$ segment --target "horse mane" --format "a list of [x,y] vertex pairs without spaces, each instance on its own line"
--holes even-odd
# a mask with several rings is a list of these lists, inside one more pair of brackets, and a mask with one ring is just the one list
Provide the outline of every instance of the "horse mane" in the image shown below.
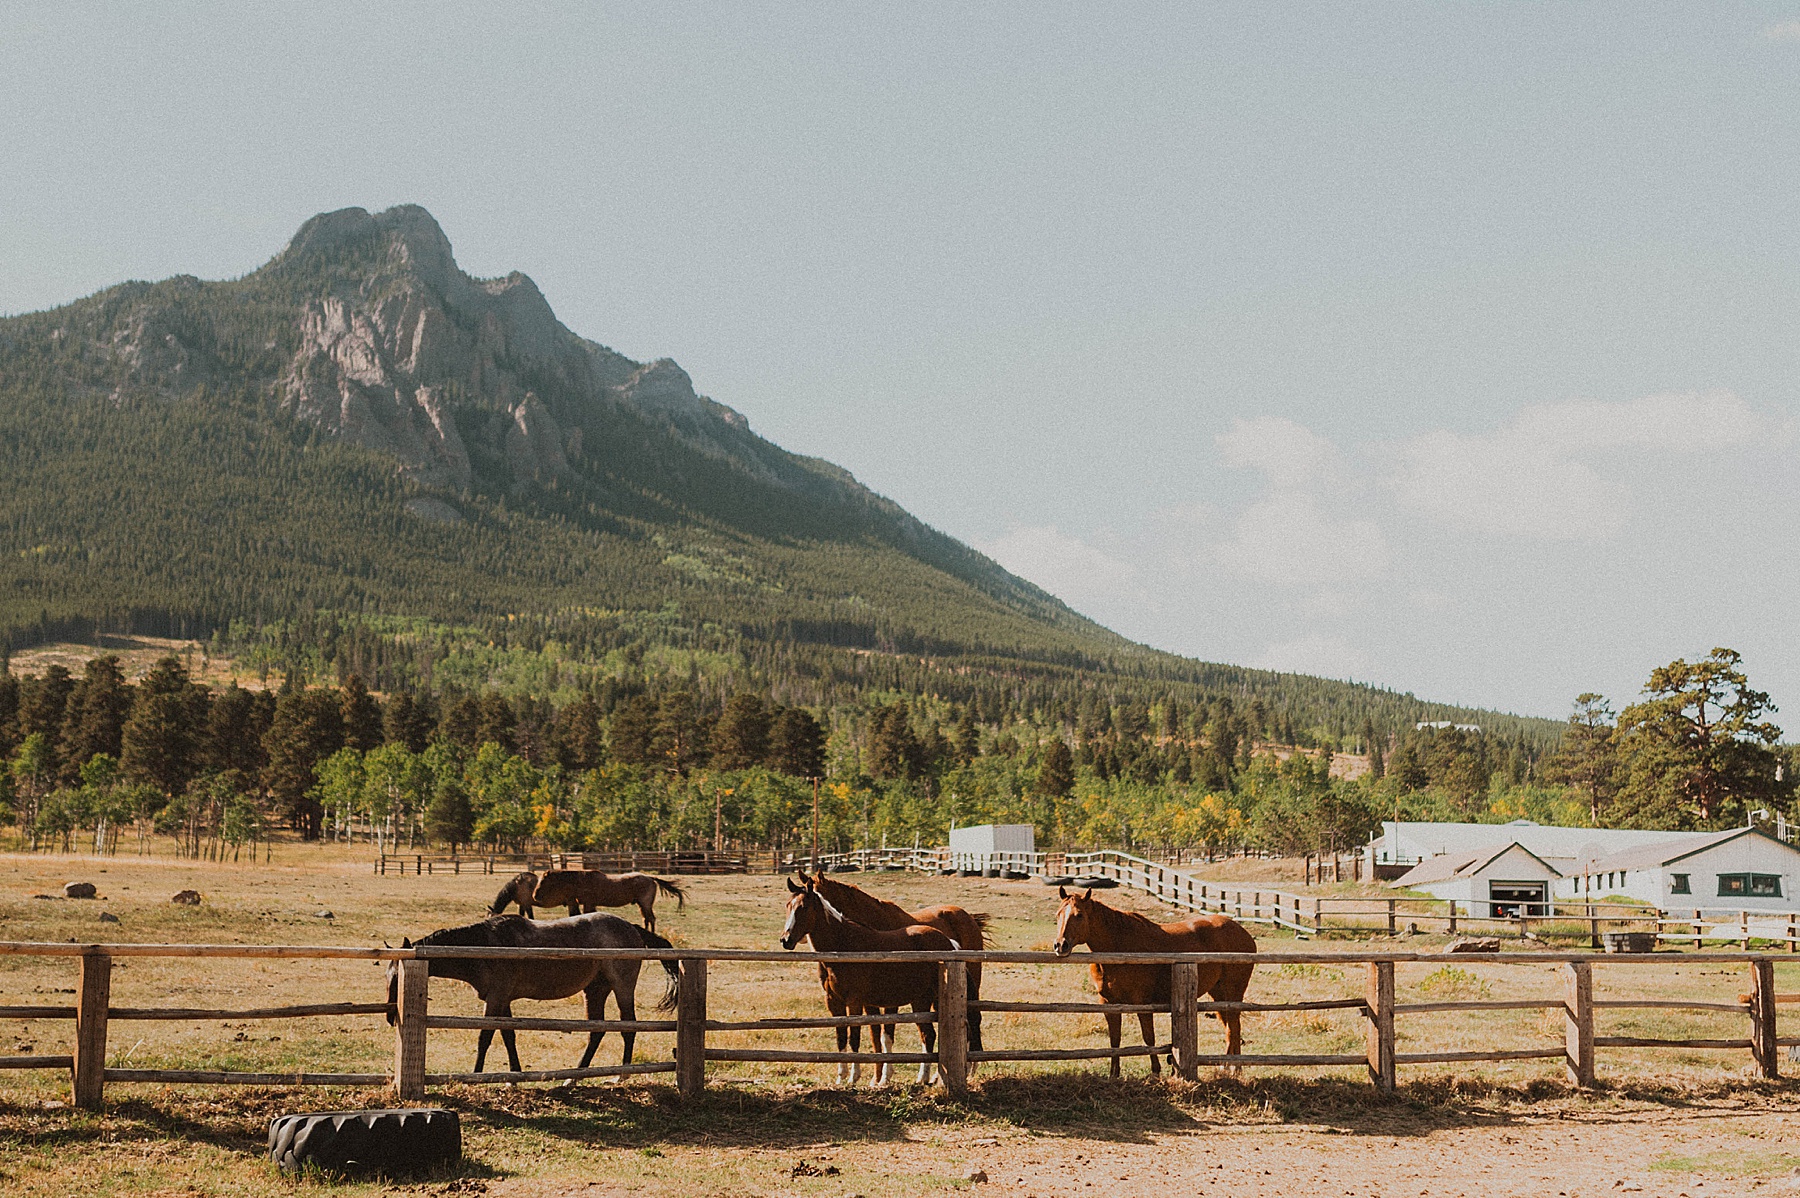
[[441,929],[425,934],[413,942],[415,946],[504,947],[516,944],[520,938],[519,934],[530,926],[531,922],[518,915],[505,915],[490,918],[471,924]]
[[817,877],[818,882],[825,885],[839,887],[851,893],[851,901],[861,901],[878,907],[889,908],[896,912],[910,916],[910,912],[899,904],[872,894],[860,886],[833,878],[821,872]]
[[1163,931],[1162,925],[1141,913],[1113,907],[1097,900],[1090,900],[1095,908],[1106,913],[1116,928],[1120,921],[1137,926],[1140,930],[1147,929],[1159,932]]

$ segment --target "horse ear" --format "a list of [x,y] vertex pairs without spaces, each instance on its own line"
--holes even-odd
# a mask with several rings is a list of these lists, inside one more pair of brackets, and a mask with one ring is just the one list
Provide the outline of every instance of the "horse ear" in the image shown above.
[[1089,887],[1082,897],[1084,901],[1092,901],[1092,887]]
[[1059,885],[1057,894],[1059,899],[1065,900],[1069,897],[1067,891],[1063,886]]
[[412,943],[409,938],[403,936],[402,948],[406,948],[409,949],[413,947]]
[[792,893],[798,894],[802,892],[802,887],[799,886],[790,878],[786,880],[788,890]]

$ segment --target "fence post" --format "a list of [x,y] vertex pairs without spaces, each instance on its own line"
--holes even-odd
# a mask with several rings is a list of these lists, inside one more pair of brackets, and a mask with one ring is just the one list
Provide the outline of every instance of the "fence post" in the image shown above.
[[704,1087],[707,962],[704,958],[684,958],[679,961],[679,980],[675,1053],[678,1091],[683,1098],[696,1098]]
[[1775,992],[1773,961],[1757,960],[1751,963],[1752,981],[1750,1004],[1752,1055],[1760,1077],[1775,1080],[1779,1075],[1776,1017],[1778,1009]]
[[102,1109],[112,960],[108,954],[93,952],[81,956],[79,992],[73,1064],[73,1097],[76,1107],[88,1110]]
[[1197,1053],[1198,1039],[1198,964],[1190,962],[1183,962],[1172,965],[1171,992],[1171,1069],[1185,1080],[1196,1081],[1198,1077]]
[[1590,934],[1590,948],[1597,949],[1602,947],[1599,922],[1593,902],[1586,903]]
[[1740,910],[1740,927],[1741,951],[1749,952],[1750,947],[1750,938],[1747,911]]
[[1447,900],[1448,904],[1448,925],[1447,934],[1454,936],[1457,932],[1456,919],[1457,921],[1457,914],[1456,899]]
[[1395,966],[1393,961],[1373,961],[1368,963],[1367,1000],[1370,1021],[1366,1035],[1367,1062],[1372,1081],[1382,1091],[1391,1092],[1396,1086],[1395,1037]]
[[1390,936],[1395,935],[1397,930],[1396,923],[1396,906],[1397,900],[1390,898],[1386,900],[1387,914],[1387,931]]
[[403,1102],[423,1101],[425,1091],[429,960],[402,960],[397,963],[398,969],[394,1085],[396,1100]]
[[968,1047],[967,964],[959,959],[941,962],[937,1004],[939,1077],[947,1093],[951,1095],[960,1095],[966,1092],[968,1072]]
[[1793,953],[1800,949],[1800,941],[1796,937],[1796,917],[1794,913],[1790,913],[1787,920],[1786,939],[1786,948],[1789,953]]
[[1593,1086],[1595,1074],[1592,964],[1585,961],[1566,962],[1565,973],[1566,990],[1565,1005],[1565,1063],[1571,1079],[1576,1086],[1585,1088]]

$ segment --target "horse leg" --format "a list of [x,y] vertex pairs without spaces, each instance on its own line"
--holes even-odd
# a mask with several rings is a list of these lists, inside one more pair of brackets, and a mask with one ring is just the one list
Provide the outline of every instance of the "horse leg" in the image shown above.
[[[935,1023],[922,1023],[917,1025],[920,1034],[924,1052],[929,1056],[937,1051],[937,1029]],[[932,1081],[932,1061],[921,1062],[918,1078],[918,1084],[928,1086]],[[913,1003],[912,1010],[917,1014],[928,1014],[933,1012],[935,1005],[927,1001]]]
[[638,900],[643,925],[647,931],[655,933],[654,902],[654,892],[650,895]]
[[[604,1019],[605,1000],[611,986],[603,972],[585,991],[586,1007],[586,1018],[591,1021]],[[592,1030],[589,1035],[587,1046],[576,1068],[585,1069],[589,1067],[604,1036],[604,1030]],[[576,1079],[570,1079],[567,1086],[576,1085]]]
[[[875,1053],[880,1054],[891,1053],[893,1048],[895,1024],[871,1024],[871,1036]],[[877,1069],[876,1087],[885,1087],[891,1083],[892,1067],[891,1062],[881,1061]],[[876,1009],[875,1014],[889,1014],[897,1012],[898,1008],[881,1007]]]
[[[968,1048],[974,1052],[983,1051],[982,1038],[982,1011],[978,1008],[968,1010],[966,1016],[968,1035]],[[967,998],[971,1003],[979,1001],[981,981],[981,963],[975,962],[967,966]],[[978,1063],[971,1062],[966,1066],[966,1072],[972,1075],[978,1067]]]
[[[1140,1025],[1144,1041],[1146,1047],[1155,1048],[1155,1029],[1154,1014],[1150,1012],[1139,1012]],[[1151,1075],[1160,1075],[1160,1066],[1157,1054],[1153,1052],[1149,1056]]]
[[[850,1045],[848,1050],[853,1056],[860,1053],[862,1024],[851,1024],[848,1031]],[[860,1080],[861,1062],[853,1060],[850,1067],[849,1087],[854,1089]],[[848,1015],[858,1016],[866,1013],[859,1007],[854,1010],[847,1011]]]
[[572,900],[567,907],[568,917],[574,917],[580,915],[583,911],[580,903]]
[[[828,1013],[835,1018],[841,1018],[847,1016],[847,1008],[841,1001],[827,994]],[[847,1047],[849,1031],[848,1027],[840,1024],[835,1028],[837,1052],[842,1054],[848,1051]],[[841,1086],[845,1084],[849,1068],[847,1062],[840,1060],[837,1064],[837,1084]]]
[[[1122,1016],[1118,1014],[1106,1013],[1104,1017],[1108,1030],[1110,1047],[1116,1050],[1120,1047],[1122,1035]],[[1115,1055],[1110,1058],[1110,1077],[1117,1078],[1121,1077],[1121,1065],[1119,1056]]]
[[[640,962],[616,962],[621,975],[613,980],[613,990],[622,1022],[635,1020],[635,994]],[[636,1032],[628,1030],[620,1032],[623,1044],[622,1065],[632,1064]]]
[[[516,1032],[510,1028],[503,1028],[501,1032],[501,1037],[508,1056],[510,1067],[513,1072],[523,1072],[516,1046]],[[498,1013],[502,1018],[512,1018],[510,999],[502,1003],[498,1004]]]

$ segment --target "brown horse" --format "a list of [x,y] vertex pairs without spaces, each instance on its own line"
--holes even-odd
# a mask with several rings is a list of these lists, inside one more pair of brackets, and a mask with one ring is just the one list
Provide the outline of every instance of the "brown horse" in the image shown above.
[[[1073,896],[1059,886],[1058,895],[1062,899],[1052,951],[1065,956],[1078,944],[1087,944],[1093,952],[1256,952],[1256,941],[1239,923],[1223,915],[1204,915],[1161,925],[1142,915],[1113,908],[1092,898],[1092,891]],[[1103,1004],[1168,1004],[1171,1000],[1171,969],[1162,965],[1094,964],[1089,968]],[[1222,1002],[1243,1002],[1254,964],[1199,964],[1199,992]],[[1227,1054],[1238,1055],[1242,1047],[1240,1011],[1217,1012],[1227,1031]],[[1121,1015],[1105,1014],[1111,1047],[1119,1048],[1121,1040]],[[1154,1046],[1154,1014],[1141,1011],[1139,1018],[1145,1046]],[[1111,1057],[1111,1076],[1121,1076],[1120,1057]],[[1151,1073],[1161,1073],[1156,1054],[1150,1054]]]
[[[521,999],[554,1000],[585,993],[587,1020],[603,1020],[607,994],[615,997],[621,1021],[635,1020],[635,993],[642,962],[629,959],[500,959],[430,957],[428,975],[464,981],[474,987],[488,1017],[512,1018],[512,1002]],[[479,923],[434,931],[415,941],[403,940],[403,947],[458,946],[568,948],[669,948],[671,942],[612,915],[588,915],[541,922],[514,916],[493,917]],[[679,970],[673,960],[661,962],[670,979],[658,1011],[673,1007]],[[488,1028],[480,1031],[474,1073],[482,1072],[494,1032]],[[512,1072],[522,1071],[512,1028],[501,1031]],[[593,1031],[577,1068],[588,1068],[605,1032]],[[388,1003],[398,1000],[398,964],[388,963]],[[624,1031],[622,1064],[630,1065],[636,1033]]]
[[517,902],[522,915],[531,919],[536,906],[553,907],[566,906],[570,916],[592,912],[603,907],[638,906],[646,930],[655,931],[654,901],[659,892],[676,899],[679,911],[685,907],[685,889],[670,880],[639,872],[617,875],[585,870],[552,870],[540,876],[530,872],[518,874],[502,888],[490,908],[490,914],[499,915],[510,903]]
[[[914,925],[923,925],[935,928],[965,948],[978,951],[986,947],[985,931],[991,917],[985,913],[971,913],[956,905],[940,905],[912,911],[871,894],[856,885],[836,880],[821,872],[810,878],[802,871],[801,878],[818,889],[822,896],[851,920],[871,928],[895,930]],[[979,1001],[982,973],[981,962],[968,962],[967,967],[967,994],[970,1001]],[[981,1011],[973,1009],[968,1012],[969,1049],[982,1052]]]
[[[958,943],[934,928],[915,924],[901,929],[873,929],[850,920],[823,898],[810,879],[804,887],[788,881],[790,893],[780,944],[790,951],[808,937],[816,952],[924,952],[957,950]],[[896,1013],[906,1004],[919,1014],[933,1011],[937,1000],[938,964],[928,959],[917,964],[873,963],[821,964],[821,979],[829,1009],[834,1016]],[[871,1024],[872,1050],[877,1053],[892,1052],[894,1024]],[[860,1053],[861,1025],[837,1028],[838,1051],[844,1052],[847,1032],[850,1053]],[[925,1053],[936,1052],[936,1027],[932,1022],[918,1025]],[[877,1071],[877,1085],[886,1085],[891,1076],[891,1064],[883,1061]],[[929,1061],[920,1065],[918,1081],[923,1085],[932,1079]],[[860,1076],[860,1063],[851,1066],[849,1083],[854,1088]],[[842,1082],[845,1070],[840,1062],[839,1077]]]

